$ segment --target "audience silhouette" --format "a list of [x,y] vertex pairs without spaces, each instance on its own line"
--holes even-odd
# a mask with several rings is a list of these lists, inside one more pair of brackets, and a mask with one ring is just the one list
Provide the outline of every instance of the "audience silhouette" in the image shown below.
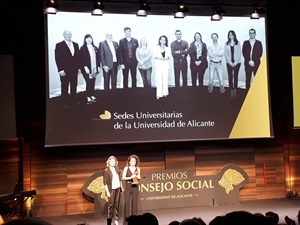
[[179,221],[175,220],[171,221],[168,225],[179,225],[181,223]]
[[43,220],[37,218],[33,218],[32,217],[28,218],[22,218],[12,219],[8,221],[7,221],[1,225],[51,225],[51,224]]
[[157,217],[153,214],[148,212],[141,215],[130,215],[130,216],[126,218],[126,223],[127,221],[128,225],[159,225],[159,223]]
[[195,219],[186,219],[181,222],[180,221],[180,225],[200,225],[200,223]]
[[[251,213],[247,211],[239,210],[237,211],[233,211],[228,213],[224,215],[218,215],[214,218],[207,224],[204,221],[201,217],[186,218],[180,222],[175,219],[169,222],[167,225],[240,225],[278,225],[280,220],[279,216],[276,212],[268,211],[264,214],[260,212],[255,213]],[[159,225],[158,218],[153,214],[148,212],[141,215],[131,215],[130,217],[126,218],[126,222],[128,222],[128,225]],[[300,210],[299,210],[296,218],[297,222],[287,216],[284,217],[284,222],[285,220],[286,225],[300,225]]]
[[[264,214],[260,212],[256,213],[251,213],[247,211],[240,210],[238,211],[234,211],[227,213],[224,215],[217,215],[207,224],[204,221],[201,217],[197,217],[187,218],[181,221],[181,222],[175,219],[169,222],[167,225],[241,225],[278,225],[283,223],[279,223],[280,219],[278,214],[272,211],[268,211]],[[131,215],[125,219],[128,225],[165,225],[163,224],[159,224],[158,218],[153,214],[149,212],[147,212],[140,215]],[[17,218],[19,219],[14,219],[4,222],[3,225],[51,225],[51,224],[43,220],[36,218]],[[295,220],[287,216],[283,218],[286,224],[287,225],[300,225],[300,209],[295,219]]]

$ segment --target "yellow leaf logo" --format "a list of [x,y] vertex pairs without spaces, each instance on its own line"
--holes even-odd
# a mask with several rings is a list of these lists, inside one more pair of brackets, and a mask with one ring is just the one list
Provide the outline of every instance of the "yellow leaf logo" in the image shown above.
[[99,117],[103,120],[107,120],[111,119],[111,113],[109,111],[105,110],[104,113],[105,114],[100,114]]

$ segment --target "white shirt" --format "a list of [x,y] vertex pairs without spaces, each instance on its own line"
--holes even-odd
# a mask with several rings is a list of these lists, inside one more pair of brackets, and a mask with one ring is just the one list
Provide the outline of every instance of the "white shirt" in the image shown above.
[[72,41],[68,42],[66,41],[67,44],[69,48],[72,55],[73,56],[74,56],[74,52],[75,52],[74,48],[73,43]]
[[112,41],[107,41],[110,49],[112,53],[113,57],[113,62],[117,62],[117,59],[115,49]]
[[120,186],[120,181],[119,176],[115,170],[112,170],[112,189],[116,189],[122,186]]
[[90,56],[91,65],[91,69],[90,73],[93,74],[97,72],[96,57],[96,55],[94,47],[92,45],[88,44],[87,46]]
[[253,47],[255,43],[256,39],[249,39],[249,40],[251,47],[250,56],[250,60],[252,60]]

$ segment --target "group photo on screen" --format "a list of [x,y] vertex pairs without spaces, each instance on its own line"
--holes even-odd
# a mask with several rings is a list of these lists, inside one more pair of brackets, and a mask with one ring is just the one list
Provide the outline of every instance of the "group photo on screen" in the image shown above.
[[[247,17],[225,17],[220,21],[211,21],[209,16],[189,16],[183,19],[176,19],[167,15],[153,15],[146,17],[139,17],[129,14],[105,14],[99,18],[88,13],[60,12],[55,15],[47,15],[47,62],[48,66],[47,83],[47,108],[46,145],[60,145],[168,141],[219,139],[228,139],[233,126],[262,62],[263,66],[260,72],[264,80],[268,79],[266,60],[266,27],[264,18],[252,20]],[[81,140],[77,138],[81,128],[86,130]],[[261,92],[269,92],[266,84]],[[226,111],[219,115],[220,107]]]

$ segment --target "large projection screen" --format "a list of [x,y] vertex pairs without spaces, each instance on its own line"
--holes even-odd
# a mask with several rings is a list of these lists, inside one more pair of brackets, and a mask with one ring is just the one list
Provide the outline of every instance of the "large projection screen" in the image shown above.
[[[177,19],[169,15],[151,15],[147,17],[138,17],[132,14],[112,14],[107,13],[102,16],[93,16],[89,13],[59,12],[55,15],[47,15],[47,40],[46,44],[47,82],[47,92],[46,133],[45,146],[60,146],[106,144],[191,141],[236,139],[267,138],[273,137],[272,123],[270,113],[267,55],[266,18],[252,20],[248,17],[234,17],[226,16],[220,21],[213,21],[207,16],[188,16],[183,19]],[[87,105],[86,84],[82,74],[78,73],[77,99],[66,108],[62,107],[61,94],[61,85],[55,58],[55,48],[57,43],[62,42],[64,29],[72,32],[72,41],[78,43],[79,48],[83,45],[85,34],[91,34],[94,44],[98,47],[100,42],[104,41],[106,33],[111,33],[114,39],[119,45],[119,40],[125,37],[124,32],[124,27],[130,27],[132,36],[139,41],[142,37],[146,37],[150,49],[157,47],[159,36],[165,35],[168,39],[169,47],[175,39],[175,31],[179,29],[182,33],[182,39],[190,43],[194,41],[194,33],[201,32],[202,40],[208,46],[212,45],[211,33],[218,33],[218,44],[225,46],[229,30],[234,30],[242,48],[244,41],[249,40],[249,30],[252,28],[256,30],[256,39],[262,42],[263,52],[260,65],[255,76],[252,76],[252,83],[248,92],[245,87],[245,75],[244,56],[241,57],[241,65],[239,70],[237,94],[233,96],[229,87],[228,76],[224,55],[221,61],[221,76],[224,81],[226,93],[220,93],[218,73],[213,76],[214,89],[212,93],[208,93],[210,60],[207,56],[208,65],[203,78],[204,91],[200,91],[198,81],[196,87],[191,84],[190,56],[187,56],[188,66],[188,87],[175,87],[174,80],[173,57],[169,61],[168,87],[169,95],[160,99],[156,98],[156,81],[157,76],[153,61],[153,68],[151,76],[152,87],[148,89],[144,88],[141,76],[137,69],[137,88],[124,89],[122,69],[118,70],[116,91],[104,90],[103,77],[103,71],[97,75],[95,85],[95,96],[98,102]],[[129,75],[129,84],[132,79]]]

